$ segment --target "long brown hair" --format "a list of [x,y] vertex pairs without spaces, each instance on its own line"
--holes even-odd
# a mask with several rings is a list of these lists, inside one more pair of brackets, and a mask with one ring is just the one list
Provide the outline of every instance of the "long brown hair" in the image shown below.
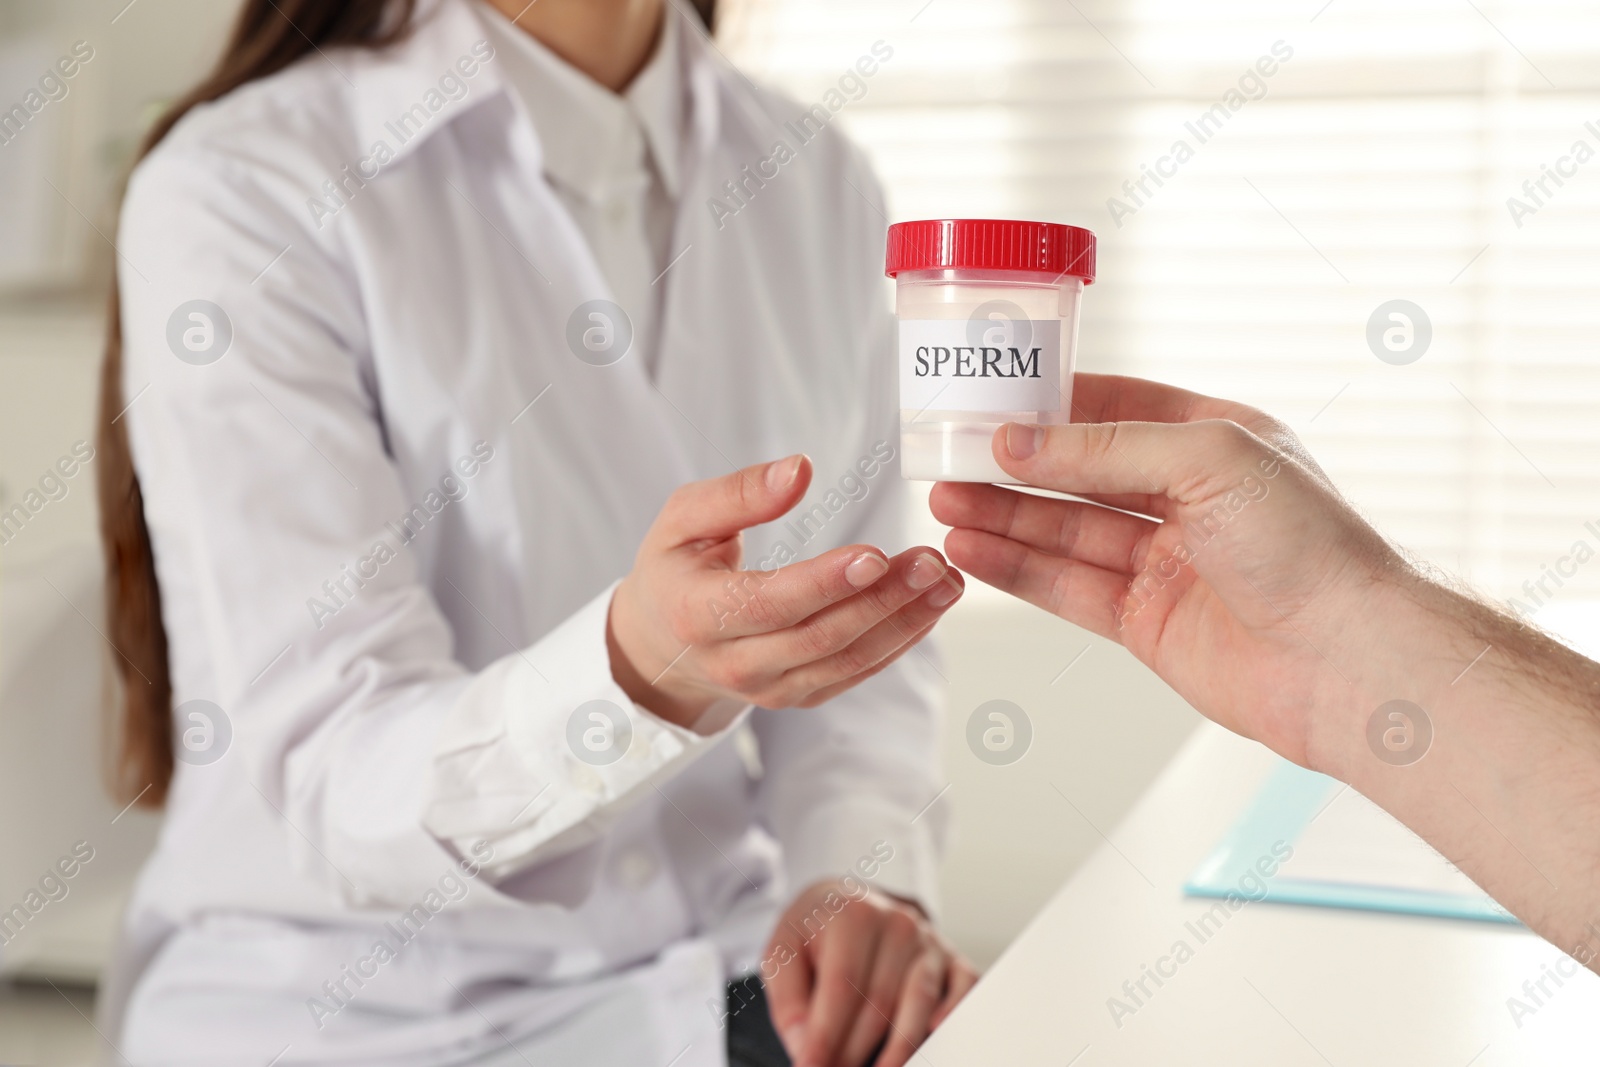
[[[122,682],[122,715],[112,778],[118,796],[154,808],[164,803],[174,766],[167,638],[161,616],[161,601],[138,478],[133,466],[123,414],[122,339],[119,292],[113,276],[108,303],[108,323],[97,419],[97,490],[105,564],[108,636],[118,655],[115,663]],[[280,71],[315,50],[344,45],[380,48],[401,38],[409,29],[416,0],[246,0],[215,70],[157,119],[136,153],[135,162],[150,152],[191,108],[217,99],[245,84]]]
[[[164,804],[174,766],[168,645],[161,614],[161,601],[138,478],[134,469],[123,415],[122,342],[119,294],[114,274],[109,292],[107,340],[101,374],[97,429],[96,477],[105,568],[108,635],[118,656],[115,662],[122,684],[122,711],[112,774],[113,789],[120,797],[154,809]],[[417,0],[245,0],[218,64],[202,82],[173,104],[154,124],[135,155],[135,163],[151,151],[193,107],[216,100],[243,85],[282,70],[316,50],[340,46],[379,48],[399,41],[411,28]],[[689,0],[708,30],[712,26],[716,0]]]

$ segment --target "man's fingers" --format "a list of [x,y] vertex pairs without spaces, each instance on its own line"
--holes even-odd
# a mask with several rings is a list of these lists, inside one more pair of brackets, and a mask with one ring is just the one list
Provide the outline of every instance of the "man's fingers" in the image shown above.
[[782,931],[770,947],[766,957],[777,962],[777,970],[769,979],[763,970],[762,979],[773,1024],[791,1058],[797,1060],[805,1044],[807,1020],[812,993],[813,976],[810,961],[803,947],[790,940],[786,940]]
[[1267,420],[1269,416],[1249,406],[1141,378],[1077,372],[1074,376],[1072,399],[1072,421],[1086,423],[1134,422],[1177,423],[1219,419],[1235,421],[1255,432],[1257,420]]
[[[1288,455],[1331,487],[1331,482],[1287,425],[1261,410],[1237,402],[1196,393],[1139,378],[1079,373],[1074,376],[1072,420],[1083,423],[1136,422],[1179,423],[1224,420],[1240,425],[1275,450]],[[1160,516],[1143,508],[1133,507],[1127,509]]]
[[879,549],[856,544],[769,571],[747,570],[714,570],[699,577],[699,592],[690,595],[703,601],[704,610],[699,621],[699,632],[683,636],[694,641],[735,638],[784,630],[861,591],[878,589],[892,564]]
[[929,947],[918,958],[907,973],[885,1046],[875,1063],[875,1067],[903,1067],[930,1033],[932,1016],[943,996],[948,960],[944,952],[936,947]]
[[[1196,408],[1212,398],[1170,385],[1136,377],[1079,372],[1073,375],[1072,406],[1072,422],[1097,423],[1131,421],[1173,423],[1189,421]],[[1214,411],[1198,417],[1219,417]]]
[[988,532],[956,528],[946,537],[946,552],[967,574],[1042,608],[1096,634],[1117,640],[1119,610],[1130,585],[1128,575],[1115,573],[1083,562],[1054,556]]
[[685,484],[670,496],[644,540],[647,546],[663,552],[695,541],[728,539],[743,530],[775,519],[793,507],[803,495],[812,475],[809,458],[799,454],[775,461],[751,466],[724,476]]
[[997,429],[992,445],[993,454],[1003,469],[1025,483],[1072,494],[1164,494],[1185,503],[1225,486],[1232,488],[1247,475],[1265,473],[1256,469],[1256,462],[1274,463],[1262,442],[1238,424],[1221,419],[1179,424],[1124,422],[1101,424],[1074,424],[1044,427],[1013,423]]
[[1135,573],[1151,539],[1159,528],[1158,524],[1091,504],[1037,496],[981,483],[938,483],[930,493],[929,504],[935,519],[950,527],[983,530],[1058,556],[1070,557],[1112,571]]
[[1104,494],[1093,493],[1074,494],[1090,502],[1155,519],[1166,519],[1174,505],[1164,494],[1138,493]]
[[796,1062],[796,1067],[835,1067],[841,1049],[858,1013],[867,1009],[860,992],[868,980],[879,934],[876,924],[849,920],[850,905],[832,919],[819,955],[803,1054]]

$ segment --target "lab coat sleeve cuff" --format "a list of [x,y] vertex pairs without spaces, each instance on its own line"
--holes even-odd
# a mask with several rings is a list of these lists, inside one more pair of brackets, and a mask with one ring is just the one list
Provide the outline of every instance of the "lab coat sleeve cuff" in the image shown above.
[[675,726],[634,704],[612,677],[605,632],[615,583],[532,646],[504,657],[480,673],[452,708],[435,749],[431,798],[425,820],[428,830],[464,854],[489,844],[493,857],[483,865],[492,878],[571,852],[597,839],[626,809],[741,723],[749,708],[736,705],[715,709],[692,730]]
[[939,909],[937,870],[939,854],[933,830],[927,823],[897,806],[869,797],[841,797],[821,801],[790,827],[782,842],[791,896],[820,880],[852,877],[888,894],[916,903],[932,919]]

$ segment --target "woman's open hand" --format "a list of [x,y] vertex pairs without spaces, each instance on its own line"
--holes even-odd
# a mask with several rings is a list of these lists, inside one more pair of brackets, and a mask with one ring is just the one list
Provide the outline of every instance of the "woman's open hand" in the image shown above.
[[642,543],[632,571],[619,585],[611,605],[608,634],[614,678],[634,701],[670,722],[691,727],[711,705],[729,699],[769,708],[816,705],[883,670],[922,639],[965,589],[961,576],[932,547],[913,548],[892,558],[870,545],[847,546],[770,571],[742,570],[742,530],[779,518],[801,500],[812,475],[808,458],[797,455],[681,487],[670,497]]

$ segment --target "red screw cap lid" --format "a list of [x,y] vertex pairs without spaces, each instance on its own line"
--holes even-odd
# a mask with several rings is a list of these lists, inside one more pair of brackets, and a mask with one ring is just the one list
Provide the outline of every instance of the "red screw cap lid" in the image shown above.
[[1087,284],[1095,281],[1096,239],[1092,230],[1062,224],[999,220],[947,219],[904,222],[889,226],[885,274],[893,278],[902,270],[959,269],[1044,272],[1082,278]]

